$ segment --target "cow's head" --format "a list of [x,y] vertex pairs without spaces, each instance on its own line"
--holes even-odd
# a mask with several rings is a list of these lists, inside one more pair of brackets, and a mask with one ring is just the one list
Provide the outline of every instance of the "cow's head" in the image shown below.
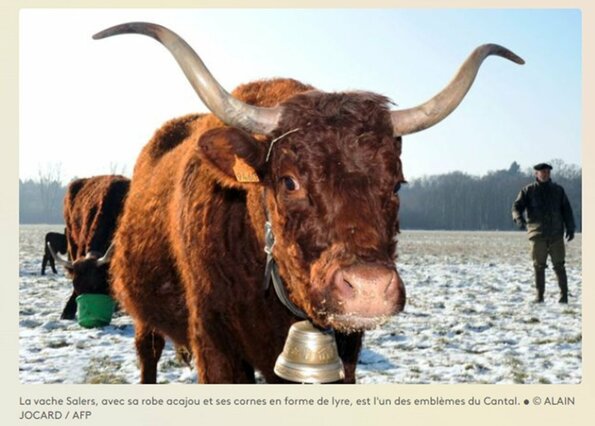
[[249,133],[234,127],[217,128],[205,133],[198,142],[200,154],[219,181],[228,186],[260,186],[275,238],[273,256],[293,302],[318,324],[345,331],[372,327],[404,307],[405,290],[395,268],[395,251],[399,202],[397,191],[404,180],[400,162],[401,140],[393,135],[387,101],[384,97],[368,93],[351,93],[333,94],[310,91],[295,96],[283,104],[286,111],[272,138],[288,133],[271,144],[257,141]]
[[100,253],[93,251],[88,252],[86,256],[72,261],[55,252],[51,244],[48,241],[48,247],[52,255],[56,261],[64,266],[72,278],[74,290],[79,294],[109,294],[108,273],[109,262],[113,249],[113,245],[109,247],[103,257]]
[[216,128],[203,134],[198,142],[199,154],[222,185],[247,189],[258,187],[259,200],[271,222],[276,241],[273,254],[292,301],[320,326],[329,326],[344,332],[372,328],[404,308],[406,291],[394,265],[399,202],[397,191],[404,180],[400,161],[401,136],[427,128],[439,122],[457,107],[470,87],[481,64],[487,56],[495,54],[520,63],[524,61],[508,50],[498,45],[483,45],[476,49],[465,62],[451,83],[437,95],[418,107],[406,110],[390,111],[388,98],[368,92],[328,93],[312,90],[297,94],[275,106],[259,107],[245,104],[227,93],[211,75],[195,52],[178,36],[160,25],[142,23],[129,23],[110,28],[93,37],[100,38],[123,33],[138,33],[154,37],[170,50],[200,97],[216,116],[231,127]]

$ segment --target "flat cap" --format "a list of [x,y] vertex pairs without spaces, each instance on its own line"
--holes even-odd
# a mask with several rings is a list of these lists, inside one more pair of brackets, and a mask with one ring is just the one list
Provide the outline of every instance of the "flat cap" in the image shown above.
[[546,163],[539,163],[534,166],[533,169],[537,171],[542,170],[549,169],[547,170],[552,170],[553,168],[552,166]]

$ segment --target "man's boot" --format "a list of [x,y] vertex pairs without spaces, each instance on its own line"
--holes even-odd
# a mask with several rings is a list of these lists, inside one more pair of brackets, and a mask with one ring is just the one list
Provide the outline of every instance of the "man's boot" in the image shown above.
[[567,277],[565,267],[559,268],[554,268],[556,274],[560,290],[560,296],[559,303],[568,303],[568,294]]
[[534,302],[537,303],[544,303],[545,279],[545,269],[539,268],[535,268],[535,284],[537,293],[536,298]]

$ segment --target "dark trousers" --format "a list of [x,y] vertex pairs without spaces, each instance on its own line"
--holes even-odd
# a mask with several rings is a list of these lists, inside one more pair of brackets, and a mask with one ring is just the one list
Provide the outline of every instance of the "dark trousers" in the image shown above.
[[565,267],[565,246],[563,236],[550,238],[548,237],[535,237],[531,239],[531,254],[535,271],[535,282],[537,293],[537,301],[543,301],[543,297],[545,289],[545,271],[547,264],[547,257],[550,256],[553,267],[557,277],[561,295],[560,301],[566,303],[567,299],[567,279]]

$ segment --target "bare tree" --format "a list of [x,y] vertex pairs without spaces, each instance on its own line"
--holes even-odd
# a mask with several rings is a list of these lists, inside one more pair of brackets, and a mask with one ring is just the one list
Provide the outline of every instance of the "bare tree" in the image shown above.
[[120,175],[125,175],[126,171],[126,164],[121,164],[118,162],[110,162],[109,169],[110,173],[109,174],[115,175],[119,174]]
[[566,164],[563,160],[559,159],[553,159],[549,162],[554,168],[554,173],[553,171],[555,177],[562,177],[568,179],[580,179],[582,174],[581,167],[575,164]]
[[62,203],[60,199],[62,186],[61,181],[62,167],[60,162],[55,163],[49,163],[43,168],[40,166],[38,170],[39,188],[42,214],[46,221],[52,217],[52,213],[57,208],[61,210],[59,206]]

